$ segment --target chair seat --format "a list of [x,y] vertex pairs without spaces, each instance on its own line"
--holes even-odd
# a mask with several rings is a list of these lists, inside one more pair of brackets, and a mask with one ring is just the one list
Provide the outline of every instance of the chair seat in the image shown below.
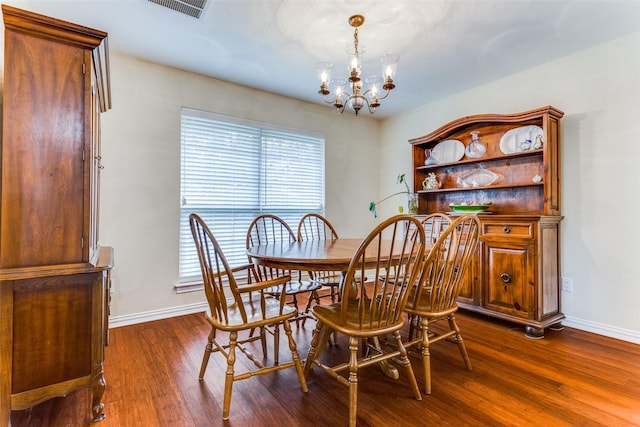
[[[295,295],[297,294],[315,291],[322,287],[322,283],[313,281],[290,281],[285,284],[285,295]],[[265,291],[266,293],[274,295],[281,295],[282,286],[273,286],[275,287],[266,288]]]
[[264,316],[260,303],[261,303],[260,292],[242,295],[242,300],[247,317],[247,322],[243,321],[239,306],[230,299],[227,311],[227,322],[220,319],[214,319],[208,310],[207,317],[214,327],[226,331],[240,330],[262,326],[293,317],[298,313],[295,307],[285,305],[282,310],[282,314],[280,314],[280,301],[274,297],[265,296],[264,301],[265,301]]
[[410,314],[421,315],[436,318],[445,317],[452,313],[456,312],[458,308],[457,303],[453,303],[453,305],[448,305],[444,310],[440,310],[436,307],[432,307],[431,298],[431,290],[424,290],[418,299],[415,298],[416,288],[413,288],[410,292],[408,301],[405,307],[405,311]]
[[309,280],[312,282],[318,283],[324,286],[340,286],[341,281],[342,279],[342,275],[340,274],[336,274],[332,275],[328,275],[324,276],[321,278],[313,278]]
[[416,299],[417,288],[413,287],[409,292],[408,302],[405,307],[405,311],[409,311],[413,312],[418,311],[430,311],[431,305],[431,288],[423,289],[419,299]]
[[[341,286],[343,276],[340,272],[329,276],[325,276],[319,279],[311,279],[311,281],[320,283],[322,286],[333,287],[337,287]],[[366,276],[357,275],[354,279],[358,283],[362,282],[366,282],[368,280]]]
[[[341,302],[325,305],[317,305],[313,307],[313,313],[316,318],[331,328],[347,335],[361,337],[368,337],[387,334],[399,329],[404,325],[402,317],[398,322],[387,325],[381,325],[379,321],[371,320],[378,317],[377,313],[366,311],[363,315],[363,319],[360,321],[357,300],[350,300],[349,305],[346,323],[342,324],[341,314],[342,306]],[[382,316],[385,321],[387,316]]]

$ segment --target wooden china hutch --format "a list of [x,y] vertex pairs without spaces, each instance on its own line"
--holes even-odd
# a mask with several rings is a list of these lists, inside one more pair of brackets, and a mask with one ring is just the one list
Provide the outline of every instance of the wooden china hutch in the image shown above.
[[107,33],[3,5],[2,9],[5,28],[0,198],[0,425],[9,425],[11,411],[25,409],[51,398],[65,395],[81,386],[92,389],[92,417],[94,421],[104,418],[101,400],[105,387],[103,372],[104,346],[107,338],[108,291],[114,250],[98,245],[98,189],[100,170],[100,113],[110,108],[108,68]]
[[[487,210],[477,213],[482,225],[480,243],[459,299],[459,307],[524,325],[526,335],[535,338],[543,337],[545,327],[560,328],[562,319],[560,285],[560,239],[559,226],[562,219],[560,205],[560,120],[565,113],[549,106],[517,114],[486,114],[464,117],[451,122],[428,134],[411,140],[415,191],[419,194],[419,214],[438,212],[450,213],[452,208],[465,209],[464,205],[480,206]],[[470,147],[473,131],[477,139]]]

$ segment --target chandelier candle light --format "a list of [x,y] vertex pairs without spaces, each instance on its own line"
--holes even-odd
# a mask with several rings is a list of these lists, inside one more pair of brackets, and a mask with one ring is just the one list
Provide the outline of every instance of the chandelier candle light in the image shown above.
[[[399,57],[393,54],[386,54],[381,59],[383,79],[373,76],[365,78],[366,89],[363,93],[363,82],[361,76],[362,55],[365,50],[363,46],[359,47],[358,34],[358,28],[364,23],[365,19],[363,15],[352,15],[348,21],[350,26],[355,27],[353,52],[348,51],[349,58],[348,65],[349,79],[340,77],[330,80],[330,76],[333,64],[326,62],[319,63],[317,67],[321,83],[319,92],[327,103],[333,104],[339,114],[342,114],[347,106],[357,114],[366,105],[370,113],[374,115],[376,108],[380,105],[379,101],[386,98],[395,86],[393,79],[396,73],[397,64]],[[335,96],[327,98],[331,93],[329,86],[330,81],[334,88]],[[380,95],[380,88],[385,91],[384,95]],[[351,93],[347,92],[346,87],[350,87]]]

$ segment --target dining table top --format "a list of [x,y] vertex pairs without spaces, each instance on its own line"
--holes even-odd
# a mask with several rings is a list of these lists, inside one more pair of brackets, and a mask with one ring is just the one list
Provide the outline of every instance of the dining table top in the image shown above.
[[[364,239],[346,238],[340,238],[331,240],[314,240],[298,241],[290,243],[277,243],[256,245],[247,250],[247,255],[253,260],[259,264],[274,268],[314,271],[328,270],[333,271],[346,271],[353,256],[362,243]],[[377,259],[376,245],[369,245],[365,258],[375,263]],[[392,240],[381,240],[382,253],[388,253]]]

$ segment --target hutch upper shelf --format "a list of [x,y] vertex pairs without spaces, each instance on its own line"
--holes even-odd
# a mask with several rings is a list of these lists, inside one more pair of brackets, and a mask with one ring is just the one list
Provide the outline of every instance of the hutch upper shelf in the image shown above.
[[[441,127],[428,135],[411,139],[415,190],[419,195],[419,213],[426,213],[449,210],[451,204],[491,202],[490,213],[503,214],[560,215],[558,150],[559,120],[564,114],[551,106],[523,113],[503,115],[497,114],[487,114],[464,117]],[[472,140],[472,133],[476,133],[485,151],[481,157],[469,158],[465,153]],[[440,184],[439,188],[425,189],[423,183],[429,174],[434,174]],[[441,159],[428,161],[429,156],[444,145],[449,143],[448,150],[442,150]],[[529,144],[523,150],[520,144]]]

